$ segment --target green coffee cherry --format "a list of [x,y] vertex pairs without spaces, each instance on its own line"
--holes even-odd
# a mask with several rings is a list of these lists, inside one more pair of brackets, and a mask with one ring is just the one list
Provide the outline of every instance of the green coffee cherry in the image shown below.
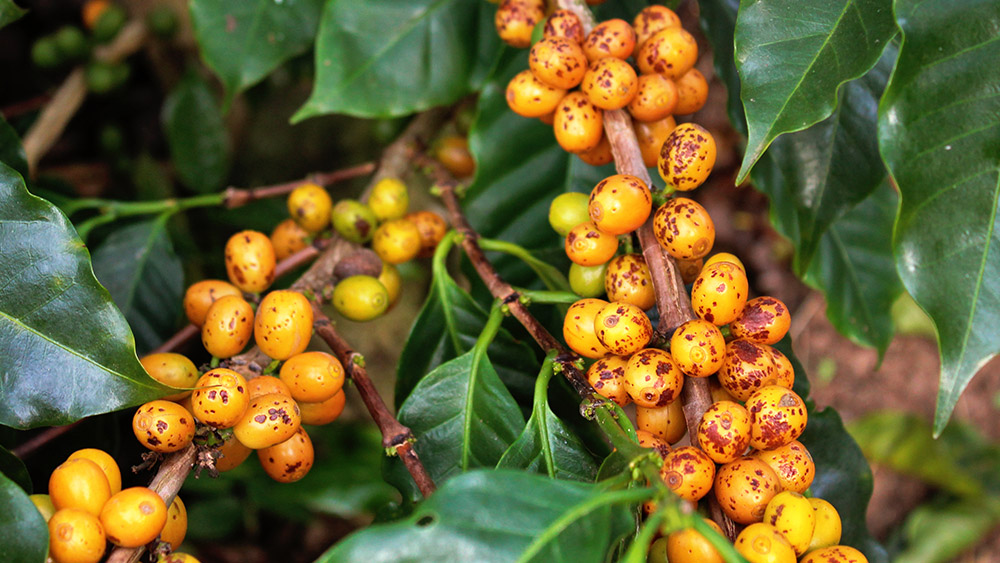
[[89,90],[97,94],[102,94],[112,91],[126,82],[130,73],[130,69],[128,65],[122,62],[116,63],[111,63],[100,61],[93,61],[87,65],[85,72],[85,78]]
[[551,226],[559,235],[565,237],[572,228],[583,222],[591,220],[588,209],[589,199],[587,194],[571,192],[562,194],[553,199],[550,205],[548,218]]
[[65,26],[57,31],[52,37],[61,56],[66,61],[76,61],[84,59],[89,56],[90,46],[86,36],[80,28],[73,26]]
[[39,68],[48,69],[59,66],[63,61],[59,50],[53,37],[42,37],[36,41],[32,47],[31,55],[33,63]]
[[366,205],[356,200],[346,199],[340,201],[333,207],[332,214],[333,226],[340,236],[352,242],[363,243],[371,240],[378,223],[374,212]]
[[356,321],[367,321],[378,317],[387,309],[390,302],[388,292],[381,282],[372,276],[358,275],[349,277],[339,282],[334,289],[332,301],[334,306],[340,314],[349,319]]
[[167,5],[160,4],[153,8],[147,15],[146,21],[149,28],[155,35],[163,39],[171,39],[178,29],[178,18],[174,11]]
[[107,7],[101,14],[97,20],[92,31],[93,38],[99,43],[106,43],[111,41],[117,35],[124,25],[127,20],[127,14],[124,9],[119,6],[112,4]]
[[569,282],[573,292],[585,298],[601,297],[605,292],[605,280],[607,268],[607,263],[594,266],[582,266],[576,263],[572,263],[569,270]]

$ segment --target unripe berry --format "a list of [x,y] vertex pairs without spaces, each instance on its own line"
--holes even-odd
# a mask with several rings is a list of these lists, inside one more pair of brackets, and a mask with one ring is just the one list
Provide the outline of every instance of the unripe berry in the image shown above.
[[371,320],[383,314],[388,308],[390,301],[387,289],[375,277],[360,275],[349,277],[338,282],[334,289],[332,300],[334,306],[340,314],[349,319],[360,322]]
[[568,192],[556,196],[552,201],[549,208],[548,218],[550,225],[560,236],[565,237],[572,228],[589,219],[589,195],[577,192]]
[[714,224],[706,209],[694,200],[679,197],[668,200],[656,211],[653,221],[653,231],[661,247],[676,259],[691,260],[704,257],[710,252],[715,240],[715,229]]
[[634,305],[619,303],[609,303],[602,308],[594,318],[595,331],[599,340],[610,352],[620,355],[629,355],[645,347],[651,339],[653,334],[651,323],[643,311]]
[[680,191],[690,191],[703,184],[710,174],[715,164],[717,149],[714,138],[705,128],[693,123],[683,123],[674,129],[661,148],[658,163],[659,174],[668,186]]
[[347,199],[341,199],[334,207],[332,211],[332,221],[334,228],[340,236],[349,241],[357,243],[363,243],[369,241],[374,234],[378,221],[373,211],[365,204],[355,200]]
[[221,472],[225,472],[234,469],[243,463],[250,455],[254,450],[241,443],[235,436],[231,436],[219,446],[219,457],[215,463],[216,469]]
[[588,298],[602,297],[605,293],[605,278],[608,267],[608,263],[591,266],[582,266],[575,263],[571,263],[568,275],[568,280],[572,291],[581,297]]

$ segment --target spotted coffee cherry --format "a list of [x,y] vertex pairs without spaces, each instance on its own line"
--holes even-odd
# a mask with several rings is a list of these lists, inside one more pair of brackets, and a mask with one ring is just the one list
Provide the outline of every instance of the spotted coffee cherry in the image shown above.
[[691,293],[692,308],[699,317],[721,327],[728,324],[737,318],[746,304],[749,285],[746,273],[736,265],[728,262],[720,262],[703,268],[693,283]]
[[698,111],[703,107],[707,100],[708,94],[708,84],[703,74],[696,67],[690,70],[675,81],[677,90],[678,98],[674,112],[679,115],[691,114]]
[[750,457],[743,457],[722,466],[716,475],[714,490],[720,505],[725,513],[734,521],[741,524],[749,524],[762,521],[768,502],[781,490],[780,481],[768,465],[757,459]]
[[786,355],[775,348],[770,346],[766,348],[769,352],[775,365],[775,384],[789,389],[793,389],[795,377],[793,365]]
[[588,68],[589,64],[580,44],[571,40],[562,38],[544,38],[532,46],[529,55],[529,67],[537,79],[555,88],[567,90],[575,87],[581,83]]
[[598,394],[611,400],[621,406],[626,405],[632,401],[625,388],[625,375],[628,358],[620,356],[609,355],[597,360],[587,371],[588,381]]
[[783,491],[775,496],[769,503],[765,511],[764,522],[776,528],[788,541],[797,555],[802,555],[808,547],[815,528],[815,512],[807,499],[799,493],[788,491]]
[[678,90],[674,82],[660,74],[638,76],[635,96],[627,107],[629,112],[637,121],[655,121],[663,119],[673,114],[678,101]]
[[305,248],[309,245],[310,233],[297,224],[293,219],[286,219],[278,224],[270,235],[270,239],[275,252],[276,260],[280,261]]
[[606,346],[597,337],[595,325],[595,318],[609,302],[599,299],[581,299],[571,305],[567,311],[563,324],[563,336],[566,343],[573,351],[582,356],[595,359],[605,357],[609,352]]
[[865,555],[853,547],[842,545],[836,545],[809,552],[801,561],[801,563],[869,563]]
[[[702,534],[692,527],[670,533],[667,537],[666,550],[667,561],[671,563],[723,563],[724,559]],[[723,533],[720,527],[713,520],[705,518],[704,522],[719,534]]]
[[624,381],[626,390],[638,406],[649,407],[661,407],[675,401],[679,396],[684,383],[684,377],[669,353],[659,349],[647,348],[634,353],[627,364]]
[[565,89],[556,88],[540,80],[529,69],[516,74],[508,84],[505,95],[507,103],[511,110],[524,117],[540,117],[555,111],[566,94]]
[[661,247],[676,259],[687,260],[702,258],[709,253],[715,241],[715,229],[713,221],[703,206],[693,200],[679,197],[668,200],[656,211],[653,221],[654,233]]
[[802,399],[793,391],[777,385],[773,385],[760,388],[748,398],[746,405],[751,417],[751,444],[754,448],[766,450],[773,449],[783,446],[798,438],[804,432],[808,418],[807,409]]
[[614,110],[623,108],[630,104],[635,97],[638,90],[638,77],[630,64],[620,59],[612,57],[606,57],[593,62],[584,75],[580,90],[585,93],[589,101],[597,107],[604,110]]
[[645,166],[652,167],[657,166],[660,150],[666,139],[676,126],[676,122],[673,116],[668,116],[660,120],[648,122],[634,121],[633,126]]
[[562,38],[570,40],[576,43],[582,43],[585,38],[581,22],[576,14],[569,10],[560,9],[553,12],[548,18],[543,29],[543,38]]
[[693,123],[684,123],[676,127],[668,137],[661,148],[658,163],[659,174],[667,185],[678,191],[690,191],[703,184],[710,174],[716,161],[717,148],[713,137],[705,128]]
[[807,555],[816,550],[820,550],[839,544],[842,534],[842,521],[836,508],[826,500],[819,498],[810,498],[809,501],[816,515],[816,525],[807,551]]
[[259,396],[251,400],[242,417],[233,428],[234,434],[240,442],[252,449],[260,449],[272,446],[291,438],[299,428],[301,424],[301,414],[298,406],[292,398],[286,395],[276,393]]
[[497,10],[495,16],[495,27],[500,38],[508,44],[516,48],[527,48],[531,43],[531,37],[535,26],[545,18],[544,3],[538,0],[503,0]]
[[143,405],[135,412],[132,425],[134,434],[139,442],[148,449],[162,453],[174,452],[184,448],[193,441],[195,430],[195,420],[191,413],[181,405],[170,401],[160,400],[154,400]]
[[701,499],[711,491],[716,472],[715,464],[704,452],[694,446],[684,446],[675,449],[665,457],[660,475],[666,485],[676,494],[683,499],[695,502]]
[[578,225],[570,230],[565,240],[565,252],[572,262],[585,266],[593,266],[605,263],[613,257],[618,248],[618,240],[616,236],[603,232],[591,221],[587,221]]
[[603,111],[592,104],[584,93],[575,91],[564,96],[555,108],[553,120],[553,130],[558,144],[567,152],[578,153],[590,150],[598,146],[603,135]]
[[278,444],[257,451],[258,458],[265,472],[273,479],[279,482],[286,483],[297,481],[305,477],[313,465],[315,458],[315,453],[310,437],[303,428],[299,428],[292,437]]
[[746,338],[755,342],[772,345],[781,340],[785,335],[790,327],[791,320],[789,311],[782,301],[773,297],[765,296],[749,300],[739,316],[730,325],[730,331],[733,336],[739,338]]
[[224,368],[216,368],[203,375],[196,384],[197,388],[191,395],[193,413],[197,419],[203,423],[216,428],[230,428],[239,421],[250,401],[245,378],[237,372]]
[[726,391],[741,401],[747,401],[753,393],[763,387],[776,384],[776,371],[769,347],[743,339],[737,339],[730,342],[727,346],[722,366],[718,372],[719,382]]
[[583,43],[583,49],[588,59],[592,62],[607,57],[611,57],[624,60],[631,56],[636,44],[636,35],[634,30],[626,21],[619,19],[611,19],[597,24],[587,36]]
[[638,67],[643,74],[649,74],[660,73],[672,79],[678,78],[692,68],[697,60],[698,52],[697,43],[693,36],[681,27],[668,27],[656,33],[644,42],[639,50],[636,60]]
[[633,28],[636,34],[636,45],[633,54],[637,55],[642,44],[648,39],[658,32],[669,27],[681,27],[681,23],[680,19],[675,12],[665,6],[659,5],[651,5],[642,9],[635,17],[633,21]]
[[736,550],[750,563],[795,563],[795,553],[790,544],[778,530],[769,524],[757,522],[745,528],[738,536],[734,543]]
[[652,201],[649,189],[643,180],[631,175],[617,174],[601,180],[592,190],[589,198],[588,209],[590,217],[598,229],[605,233],[616,235],[629,233],[637,229],[645,223],[651,211]]
[[671,338],[671,353],[681,370],[686,374],[693,377],[706,377],[717,372],[722,366],[726,349],[725,340],[720,330],[713,324],[700,319],[696,319],[684,323],[675,330]]
[[607,135],[603,135],[599,144],[595,147],[589,150],[577,153],[576,156],[582,161],[592,166],[603,166],[612,162],[614,158],[610,143]]
[[595,331],[600,342],[612,353],[620,355],[629,355],[645,347],[652,338],[653,331],[650,321],[643,311],[634,305],[619,303],[609,303],[602,308],[594,318]]
[[636,437],[639,445],[644,448],[653,449],[661,458],[665,458],[668,453],[672,450],[671,446],[664,440],[655,434],[641,430],[636,430]]
[[697,443],[705,453],[717,463],[724,464],[735,460],[743,455],[749,445],[751,429],[750,416],[747,409],[737,403],[728,401],[721,401],[712,404],[705,412],[697,431]]
[[250,293],[255,293],[263,291],[269,287],[274,279],[276,263],[276,258],[273,246],[268,236],[256,231],[247,230],[233,235],[228,241],[225,248],[225,263],[229,281],[241,290]]
[[610,301],[631,304],[645,311],[655,306],[655,294],[649,269],[642,255],[636,254],[626,254],[615,257],[608,262],[603,282],[603,287]]
[[788,444],[772,450],[756,450],[752,456],[766,463],[776,474],[784,490],[793,491],[799,493],[803,493],[809,488],[815,477],[816,471],[815,462],[806,447],[800,441],[794,440]]
[[243,297],[241,291],[236,286],[221,280],[210,279],[197,282],[188,287],[185,293],[183,303],[185,314],[190,322],[199,327],[203,326],[209,309],[213,303],[222,297],[230,295]]
[[686,420],[684,416],[682,401],[676,400],[665,406],[648,408],[636,406],[636,425],[638,429],[647,431],[658,436],[670,444],[678,442],[687,432]]

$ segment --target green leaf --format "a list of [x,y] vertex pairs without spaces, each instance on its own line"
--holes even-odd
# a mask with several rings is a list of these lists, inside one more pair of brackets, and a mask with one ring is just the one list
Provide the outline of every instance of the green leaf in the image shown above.
[[523,469],[534,472],[542,473],[554,478],[592,482],[597,472],[597,466],[593,458],[581,441],[552,411],[548,403],[548,384],[553,374],[552,356],[546,358],[536,382],[535,393],[532,413],[522,433],[503,455],[496,467],[500,468]]
[[0,264],[0,357],[4,358],[0,384],[4,400],[0,402],[0,424],[20,428],[65,424],[89,415],[111,411],[139,404],[166,394],[169,390],[150,378],[137,360],[132,335],[125,319],[93,275],[87,251],[64,215],[49,203],[28,193],[20,176],[10,168],[0,164],[0,238],[3,242],[3,259]]
[[959,395],[980,367],[1000,351],[1000,339],[996,339],[996,327],[1000,325],[1000,218],[997,213],[1000,194],[1000,101],[995,89],[1000,80],[1000,65],[989,63],[1000,59],[1000,45],[996,31],[1000,26],[1000,4],[987,0],[897,0],[895,13],[904,37],[898,61],[879,110],[879,146],[902,197],[893,240],[898,269],[906,289],[936,323],[941,359],[941,372],[934,428],[939,434],[947,422]]
[[377,2],[359,2],[344,0],[329,0],[323,9],[316,46],[316,80],[310,100],[292,117],[293,123],[313,116],[331,113],[342,113],[362,117],[395,117],[454,102],[477,89],[485,79],[494,63],[501,44],[493,26],[495,6],[478,0],[384,0]]
[[145,354],[158,346],[172,334],[176,327],[184,291],[182,263],[175,253],[166,229],[167,215],[157,219],[129,225],[112,232],[93,255],[94,272],[100,282],[107,288],[115,303],[125,316],[135,336],[138,354]]
[[717,75],[722,81],[727,91],[727,110],[732,127],[745,137],[747,133],[746,118],[740,96],[740,82],[735,60],[733,40],[740,0],[698,0],[701,27],[712,48],[714,67]]
[[21,8],[14,3],[13,0],[0,0],[0,28],[2,28],[18,19],[28,12],[22,8]]
[[373,525],[348,537],[318,559],[318,563],[347,562],[369,563],[434,561],[439,562],[511,562],[529,555],[532,561],[565,561],[602,563],[613,542],[633,528],[634,518],[626,503],[638,504],[637,490],[605,492],[595,485],[554,479],[518,471],[500,470],[478,470],[457,476],[444,484],[406,519],[397,523]]
[[226,87],[225,106],[229,105],[234,95],[263,79],[283,62],[306,51],[314,44],[323,0],[307,0],[289,1],[259,0],[236,2],[221,0],[193,0],[190,4],[191,20],[202,57]]
[[0,513],[0,560],[13,562],[36,563],[44,563],[48,554],[48,531],[45,521],[26,493],[15,482],[0,474],[0,505],[3,509]]
[[997,508],[976,500],[963,500],[940,505],[921,505],[909,514],[904,525],[904,533],[907,540],[907,548],[894,557],[894,563],[943,563],[956,560],[961,554],[982,540],[996,525],[998,521]]
[[4,163],[13,168],[24,177],[28,172],[28,167],[26,159],[26,155],[19,136],[11,125],[0,114],[0,162]]
[[778,135],[803,129],[828,117],[838,103],[837,90],[843,82],[862,76],[873,66],[896,31],[890,0],[742,0],[735,30],[735,58],[742,84],[741,96],[747,117],[749,134],[747,147],[736,182],[743,183],[754,164]]
[[29,494],[32,492],[32,483],[26,467],[20,459],[8,450],[0,445],[0,472]]
[[214,192],[222,187],[228,176],[229,160],[227,134],[219,107],[208,84],[193,72],[185,76],[168,96],[162,109],[162,119],[173,163],[179,179],[186,187],[198,192]]

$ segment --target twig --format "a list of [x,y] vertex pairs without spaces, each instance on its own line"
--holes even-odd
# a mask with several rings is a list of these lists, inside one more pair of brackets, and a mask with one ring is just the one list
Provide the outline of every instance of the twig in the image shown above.
[[52,98],[46,94],[42,94],[32,98],[18,102],[13,103],[2,108],[0,112],[7,121],[20,115],[33,111],[42,107]]
[[352,349],[349,343],[338,334],[330,320],[314,300],[313,305],[316,332],[330,347],[336,354],[344,366],[347,374],[355,384],[369,413],[383,436],[382,444],[386,451],[394,451],[401,459],[414,480],[422,495],[426,497],[433,493],[436,487],[412,446],[414,438],[410,429],[399,422],[388,408],[368,376],[363,356]]
[[33,437],[29,440],[11,449],[11,453],[20,459],[24,459],[35,451],[49,442],[65,434],[82,423],[82,419],[67,425],[53,427],[41,432]]
[[225,193],[222,205],[229,209],[239,207],[253,201],[286,195],[304,183],[309,182],[325,186],[372,173],[376,167],[375,162],[365,162],[365,163],[347,168],[330,172],[311,174],[302,179],[273,185],[244,189],[231,186],[225,190]]

